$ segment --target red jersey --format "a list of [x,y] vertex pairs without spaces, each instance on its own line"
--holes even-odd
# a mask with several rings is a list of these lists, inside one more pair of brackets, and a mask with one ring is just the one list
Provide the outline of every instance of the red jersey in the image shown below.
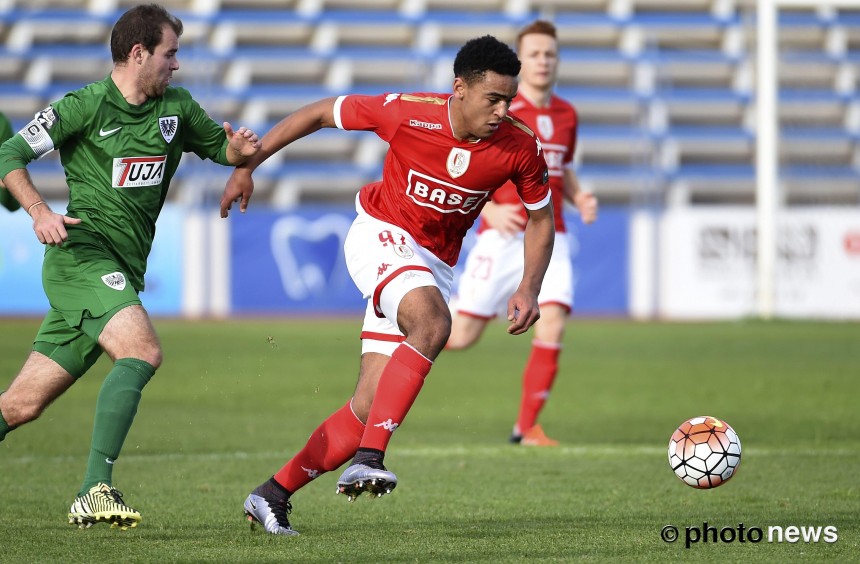
[[511,180],[513,191],[529,209],[539,209],[549,204],[548,171],[540,144],[528,127],[508,116],[490,138],[472,142],[455,139],[449,117],[450,94],[392,94],[376,96],[349,95],[338,98],[333,109],[337,127],[347,130],[371,130],[390,145],[383,166],[382,180],[364,186],[359,193],[360,205],[371,216],[404,229],[421,245],[447,264],[454,266],[458,259],[463,239],[485,204],[500,186]]
[[[564,184],[564,170],[572,162],[576,146],[578,118],[574,106],[552,94],[548,107],[538,107],[525,97],[519,94],[514,99],[510,107],[510,112],[536,132],[542,145],[549,172],[549,181],[555,216],[556,232],[566,232],[563,214]],[[509,183],[494,193],[492,200],[497,203],[521,203],[514,186]],[[483,218],[479,227],[479,232],[491,228]],[[522,218],[527,218],[526,209],[521,209]]]

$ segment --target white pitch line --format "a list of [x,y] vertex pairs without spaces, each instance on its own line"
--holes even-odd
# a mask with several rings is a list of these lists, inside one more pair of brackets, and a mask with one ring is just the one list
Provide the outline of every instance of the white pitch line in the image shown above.
[[[667,456],[667,447],[643,445],[585,445],[548,448],[529,448],[510,445],[482,446],[451,445],[447,446],[393,448],[388,456],[407,458],[430,458],[437,459],[478,456],[485,457],[531,457],[537,454],[550,456],[579,458],[633,456]],[[120,457],[123,462],[152,462],[183,461],[216,462],[234,460],[278,459],[286,461],[294,452],[282,451],[248,452],[184,453],[125,454]],[[744,458],[790,456],[819,457],[860,456],[860,448],[816,449],[746,448],[743,452]],[[78,456],[22,456],[6,458],[0,457],[0,466],[7,464],[26,464],[30,463],[57,464],[80,461],[85,458],[85,453]]]

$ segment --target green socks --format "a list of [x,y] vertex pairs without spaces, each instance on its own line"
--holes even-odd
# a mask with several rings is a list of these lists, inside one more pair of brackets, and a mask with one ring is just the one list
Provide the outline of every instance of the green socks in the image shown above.
[[155,368],[146,361],[130,358],[116,360],[114,367],[106,377],[97,400],[91,447],[86,474],[79,495],[85,495],[90,488],[100,482],[111,484],[113,465],[119,454],[134,419],[141,396],[141,391],[155,373]]

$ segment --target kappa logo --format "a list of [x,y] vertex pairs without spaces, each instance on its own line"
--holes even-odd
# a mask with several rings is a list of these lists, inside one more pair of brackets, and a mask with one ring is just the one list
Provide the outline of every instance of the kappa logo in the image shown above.
[[400,93],[392,93],[386,95],[385,102],[383,103],[383,107],[384,107],[393,101],[400,97]]
[[387,269],[393,265],[386,263],[382,263],[378,268],[378,276],[377,278],[381,277],[387,270]]
[[120,291],[124,289],[126,285],[126,279],[123,273],[119,272],[115,272],[101,276],[101,279],[107,286],[118,291]]
[[393,433],[399,426],[399,423],[394,423],[390,417],[389,419],[380,423],[374,425],[374,427],[379,427],[383,428],[388,431]]
[[159,128],[162,135],[166,142],[170,144],[178,130],[178,116],[159,117]]
[[320,474],[318,470],[314,469],[309,469],[302,466],[302,470],[306,472],[309,478],[313,479],[317,478]]
[[441,130],[443,126],[439,123],[433,123],[420,121],[418,120],[410,119],[409,124],[412,127],[418,127],[427,129],[432,130]]
[[164,179],[166,160],[166,155],[149,157],[121,157],[113,159],[113,188],[127,188],[160,185]]
[[489,192],[472,190],[446,182],[418,172],[410,170],[407,183],[406,194],[418,205],[432,208],[442,213],[455,213],[468,214],[479,208],[489,196]]

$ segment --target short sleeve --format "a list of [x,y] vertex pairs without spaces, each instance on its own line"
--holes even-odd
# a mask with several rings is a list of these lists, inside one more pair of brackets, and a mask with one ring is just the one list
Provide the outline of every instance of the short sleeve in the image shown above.
[[385,141],[390,141],[394,136],[401,122],[402,108],[399,94],[393,93],[373,96],[359,95],[341,96],[335,104],[335,120],[339,128],[346,130],[355,130],[372,131]]
[[519,195],[525,207],[529,209],[538,209],[544,207],[550,198],[549,181],[549,173],[544,156],[543,150],[537,137],[533,136],[523,141],[520,148],[520,157],[517,162],[516,172],[512,179]]
[[187,91],[183,91],[184,99],[182,104],[183,112],[183,118],[188,128],[189,132],[184,141],[183,151],[188,152],[193,152],[203,159],[208,159],[223,165],[229,165],[226,156],[228,141],[221,125],[214,121],[205,111],[191,96]]

